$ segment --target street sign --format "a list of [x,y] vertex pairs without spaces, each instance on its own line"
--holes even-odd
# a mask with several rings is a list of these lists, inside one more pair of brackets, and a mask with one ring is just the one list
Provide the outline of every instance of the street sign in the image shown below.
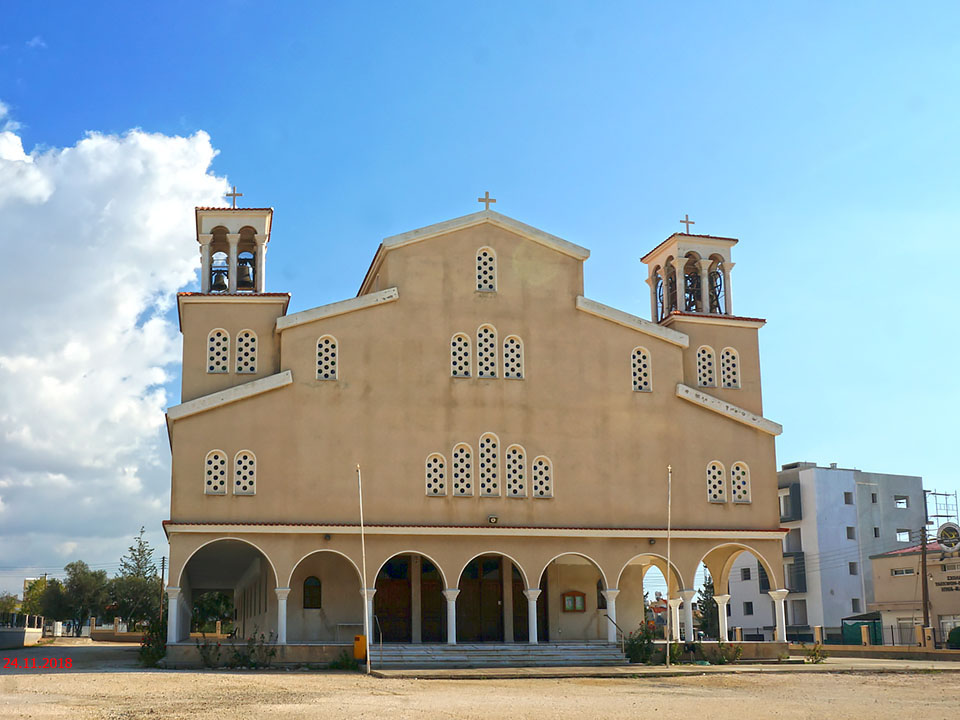
[[943,523],[938,529],[937,536],[937,540],[943,550],[952,551],[960,547],[960,525],[952,522]]

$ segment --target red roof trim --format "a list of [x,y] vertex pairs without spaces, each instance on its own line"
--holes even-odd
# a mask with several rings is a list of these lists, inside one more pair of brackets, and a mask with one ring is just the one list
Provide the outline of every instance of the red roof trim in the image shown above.
[[178,292],[177,297],[186,296],[223,297],[223,296],[230,297],[284,297],[289,299],[291,297],[290,293],[252,293],[248,292],[244,293],[214,293],[192,292]]
[[672,316],[695,317],[703,317],[719,319],[759,322],[766,323],[767,319],[743,316],[737,316],[715,313],[696,313],[674,310],[664,320]]
[[225,211],[232,212],[255,211],[273,211],[273,207],[252,208],[254,207],[243,208],[221,207],[195,207],[195,211]]

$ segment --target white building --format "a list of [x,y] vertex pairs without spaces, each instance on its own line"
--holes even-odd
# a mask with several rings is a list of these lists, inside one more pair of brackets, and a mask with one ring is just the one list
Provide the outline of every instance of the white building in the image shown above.
[[[812,626],[839,627],[843,618],[866,612],[868,603],[874,602],[873,575],[870,556],[914,545],[925,520],[924,497],[921,477],[872,473],[851,469],[818,467],[813,463],[801,462],[784,465],[778,475],[781,525],[790,530],[783,542],[785,584],[790,593],[786,602],[787,622],[791,636],[812,639]],[[738,559],[730,576],[731,594],[739,600],[728,605],[728,627],[744,627],[744,639],[770,639],[775,624],[772,603],[767,594],[769,587],[762,568],[756,561],[743,556]]]

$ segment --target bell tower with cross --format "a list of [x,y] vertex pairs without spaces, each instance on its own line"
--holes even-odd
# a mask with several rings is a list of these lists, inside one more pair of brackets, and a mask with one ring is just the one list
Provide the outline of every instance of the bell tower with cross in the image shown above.
[[243,196],[233,186],[233,192],[226,194],[232,201],[232,208],[196,207],[196,226],[201,255],[201,292],[218,294],[265,293],[265,262],[267,246],[270,236],[273,212],[273,208],[236,208],[237,198]]

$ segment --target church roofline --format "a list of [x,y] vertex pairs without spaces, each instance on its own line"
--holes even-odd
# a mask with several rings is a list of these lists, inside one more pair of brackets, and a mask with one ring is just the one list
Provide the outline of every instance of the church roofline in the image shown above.
[[693,234],[681,233],[677,232],[672,234],[641,258],[641,262],[646,263],[648,259],[656,254],[666,245],[678,237],[700,239],[708,242],[713,241],[722,241],[722,244],[736,245],[739,241],[737,238],[733,238],[721,236],[717,236]]
[[761,318],[757,318],[719,314],[713,313],[709,314],[685,312],[674,310],[666,317],[660,321],[660,325],[667,325],[673,321],[696,322],[707,324],[761,328],[766,324],[766,320]]
[[395,301],[399,298],[398,288],[393,287],[379,292],[371,293],[302,311],[286,316],[279,317],[276,322],[276,331],[278,332],[308,323]]
[[587,313],[623,326],[646,334],[684,348],[689,347],[689,339],[687,335],[681,332],[667,328],[642,318],[616,309],[586,298],[579,295],[576,300],[576,308]]
[[782,425],[757,415],[737,406],[719,399],[700,390],[688,386],[679,382],[676,389],[677,396],[694,404],[771,435],[776,436],[780,435],[783,430]]
[[289,369],[273,375],[235,386],[170,407],[167,411],[168,430],[171,423],[177,420],[220,407],[289,385],[293,382],[292,373]]
[[218,299],[228,299],[232,301],[240,301],[244,303],[268,303],[283,300],[282,314],[286,313],[291,297],[290,293],[213,293],[191,292],[177,292],[178,326],[182,333],[182,306],[183,302],[196,303]]

